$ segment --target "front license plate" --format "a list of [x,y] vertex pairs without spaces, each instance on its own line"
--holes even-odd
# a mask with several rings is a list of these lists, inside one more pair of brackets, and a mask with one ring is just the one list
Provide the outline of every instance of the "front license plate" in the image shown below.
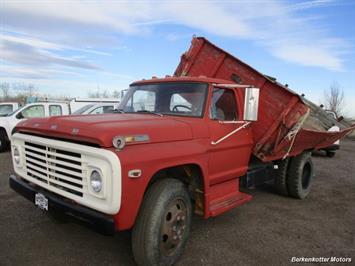
[[35,205],[39,207],[40,209],[48,211],[48,200],[44,195],[40,193],[36,193],[35,198]]

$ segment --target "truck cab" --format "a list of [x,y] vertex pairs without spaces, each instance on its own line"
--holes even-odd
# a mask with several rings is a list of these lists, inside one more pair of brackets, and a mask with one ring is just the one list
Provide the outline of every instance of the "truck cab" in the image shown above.
[[34,103],[26,105],[10,113],[5,116],[0,117],[0,152],[5,151],[8,146],[10,139],[11,133],[17,124],[22,121],[31,118],[35,118],[53,116],[68,115],[69,113],[68,105],[63,103],[59,103],[53,102],[49,103],[45,103],[37,102],[39,103]]
[[[12,137],[12,146],[13,160],[16,176],[10,178],[10,186],[21,194],[25,195],[38,206],[51,212],[61,210],[74,213],[98,227],[103,227],[110,232],[134,228],[135,233],[143,225],[142,208],[156,209],[159,213],[158,217],[168,217],[165,230],[154,236],[159,238],[151,248],[157,249],[157,244],[161,245],[161,251],[165,254],[179,250],[187,240],[192,211],[206,218],[217,215],[251,200],[251,196],[239,191],[239,178],[247,173],[253,141],[248,115],[253,114],[253,120],[258,112],[250,106],[258,107],[256,94],[246,100],[248,94],[246,88],[224,80],[186,77],[145,80],[133,83],[118,108],[118,113],[101,115],[70,116],[33,119],[22,122],[17,126]],[[169,197],[164,199],[145,199],[151,195],[159,195],[155,190],[162,185],[165,192],[161,197]],[[144,236],[134,233],[134,246],[147,240],[138,239]],[[151,226],[141,230],[152,230]],[[175,194],[178,198],[169,198]],[[160,237],[165,240],[160,244]]]

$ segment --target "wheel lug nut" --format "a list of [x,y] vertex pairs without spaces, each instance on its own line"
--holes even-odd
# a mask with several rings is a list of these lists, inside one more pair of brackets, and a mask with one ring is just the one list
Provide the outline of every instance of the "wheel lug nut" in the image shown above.
[[173,226],[173,231],[175,232],[177,230],[176,226]]
[[183,216],[182,215],[181,220],[185,220],[185,216]]
[[179,216],[178,215],[177,220],[180,221],[181,217]]
[[174,236],[173,239],[176,240],[177,240],[177,236]]

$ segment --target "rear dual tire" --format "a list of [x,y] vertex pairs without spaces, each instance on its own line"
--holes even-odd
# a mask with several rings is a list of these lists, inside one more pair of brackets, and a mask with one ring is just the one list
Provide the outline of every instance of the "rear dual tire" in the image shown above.
[[306,197],[309,194],[311,187],[314,175],[314,169],[311,154],[312,153],[306,152],[292,158],[290,164],[289,169],[289,173],[287,183],[288,191],[290,196],[295,198],[302,199]]
[[287,181],[287,174],[289,163],[289,158],[285,158],[287,159],[277,161],[276,166],[277,164],[277,169],[274,169],[274,185],[276,190],[278,194],[285,196],[288,196]]
[[314,175],[314,170],[313,163],[311,157],[311,153],[305,152],[297,156],[283,160],[277,161],[278,169],[274,169],[274,179],[275,187],[278,193],[285,196],[289,196],[294,198],[303,199],[309,194],[311,187]]

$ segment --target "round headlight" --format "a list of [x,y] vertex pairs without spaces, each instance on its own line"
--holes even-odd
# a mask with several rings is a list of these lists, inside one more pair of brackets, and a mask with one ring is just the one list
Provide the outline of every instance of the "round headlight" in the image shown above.
[[100,172],[96,170],[93,170],[90,177],[90,183],[92,188],[94,192],[99,193],[102,189],[102,177]]
[[13,154],[14,160],[16,164],[19,164],[20,162],[20,153],[18,148],[16,147],[14,147]]

